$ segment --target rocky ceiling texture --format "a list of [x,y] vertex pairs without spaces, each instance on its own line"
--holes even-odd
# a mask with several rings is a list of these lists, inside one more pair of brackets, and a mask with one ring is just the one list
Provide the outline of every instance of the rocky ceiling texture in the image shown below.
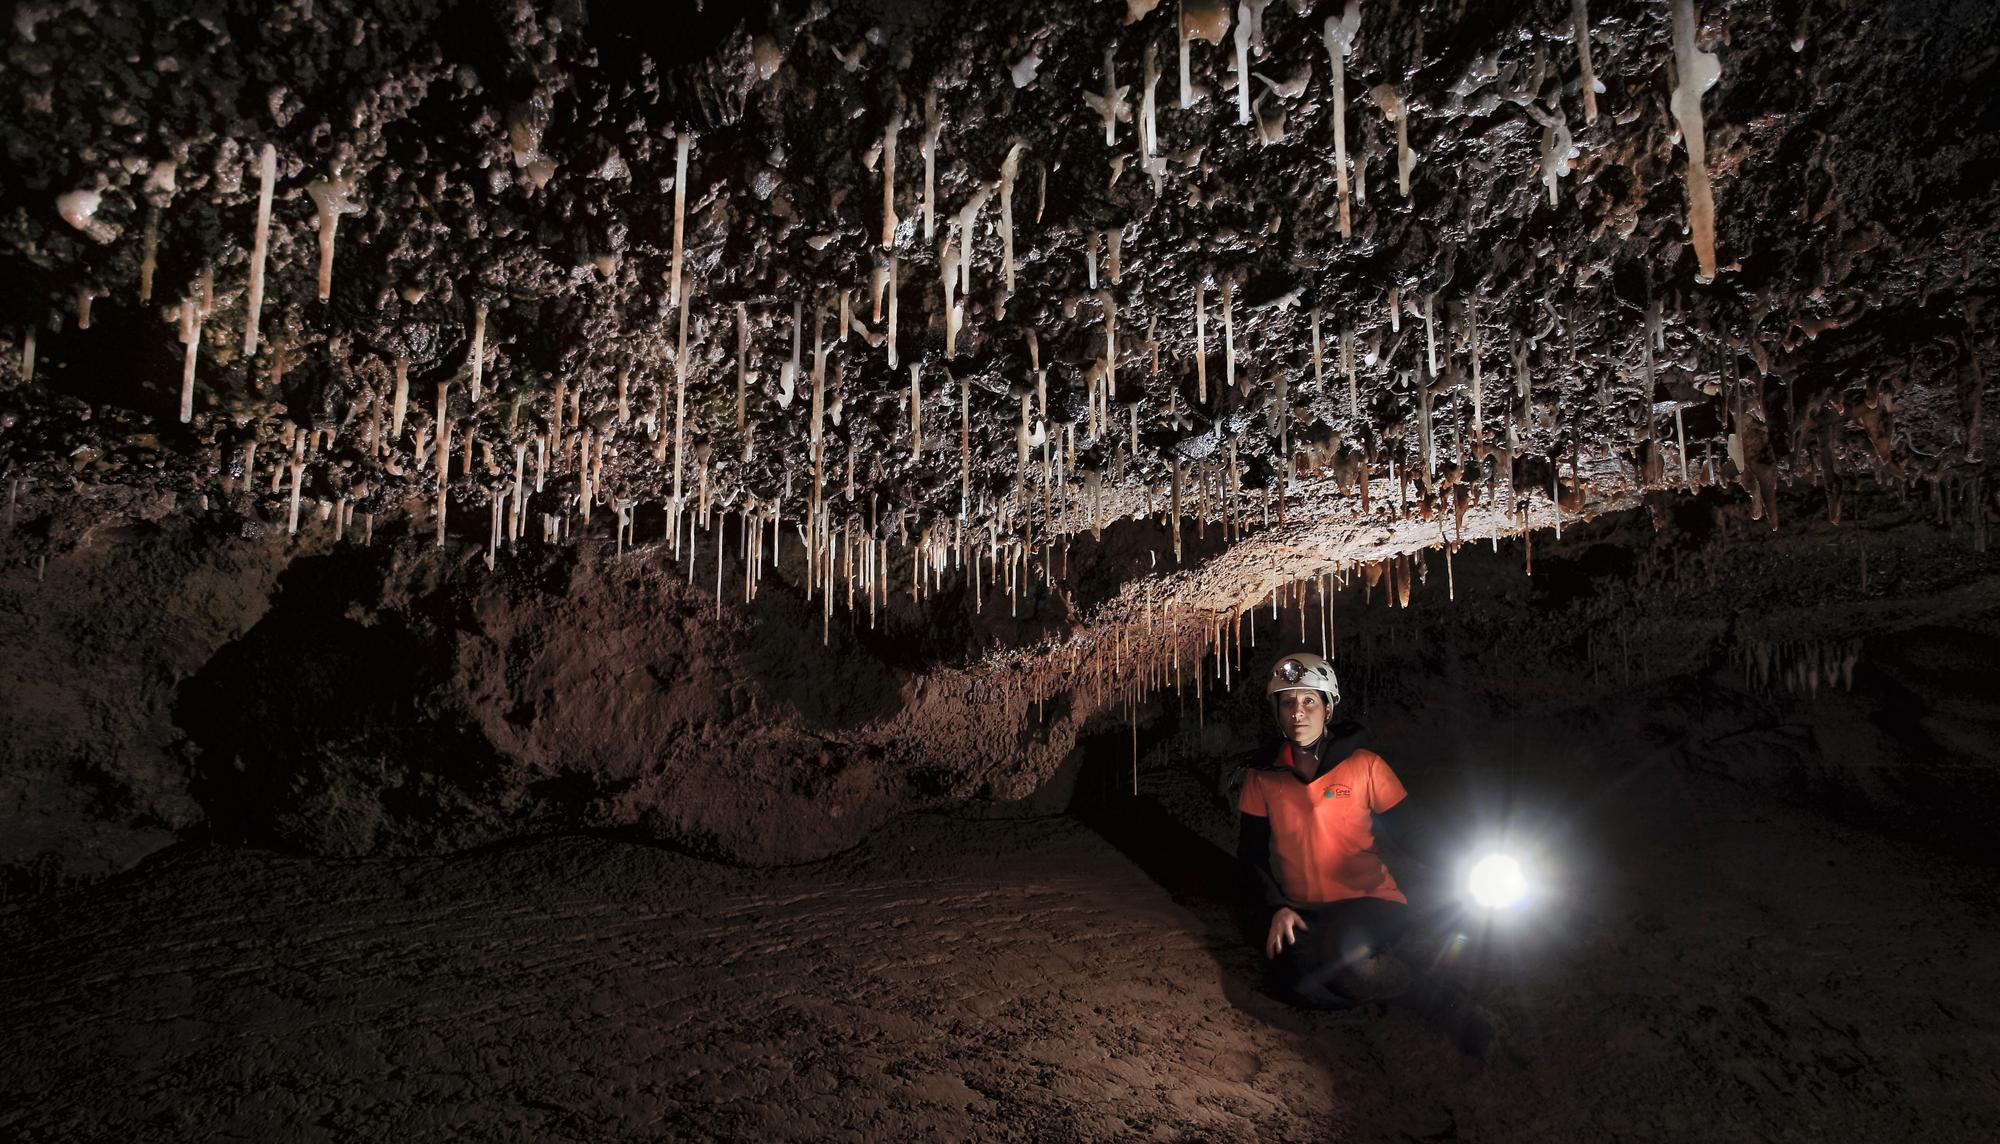
[[564,549],[638,553],[724,609],[754,609],[776,583],[795,627],[902,626],[899,670],[971,672],[1017,719],[1063,695],[1080,717],[1237,670],[1227,633],[1243,610],[1363,579],[1407,600],[1418,549],[1521,538],[1614,510],[1720,488],[1775,529],[1783,484],[1830,521],[1859,490],[1925,490],[1950,512],[1982,523],[1994,506],[1982,436],[1996,258],[1996,17],[1984,2],[1256,2],[607,4],[91,3],[17,5],[0,69],[15,97],[0,123],[0,442],[12,555],[33,562],[74,550],[104,518],[175,518],[288,553],[376,547],[413,560],[471,556],[532,580]]

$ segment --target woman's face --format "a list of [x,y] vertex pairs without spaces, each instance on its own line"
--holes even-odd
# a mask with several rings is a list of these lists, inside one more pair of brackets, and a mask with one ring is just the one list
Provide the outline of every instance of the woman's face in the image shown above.
[[1292,742],[1304,747],[1314,743],[1323,733],[1327,724],[1329,712],[1320,692],[1302,689],[1280,691],[1277,696],[1277,718],[1281,732]]

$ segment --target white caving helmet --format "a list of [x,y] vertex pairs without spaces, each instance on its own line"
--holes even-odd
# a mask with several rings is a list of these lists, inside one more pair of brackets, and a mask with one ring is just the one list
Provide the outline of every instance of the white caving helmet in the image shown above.
[[1266,691],[1273,704],[1280,692],[1291,690],[1315,690],[1325,693],[1329,707],[1340,702],[1339,686],[1332,666],[1322,656],[1302,651],[1282,656],[1272,669]]

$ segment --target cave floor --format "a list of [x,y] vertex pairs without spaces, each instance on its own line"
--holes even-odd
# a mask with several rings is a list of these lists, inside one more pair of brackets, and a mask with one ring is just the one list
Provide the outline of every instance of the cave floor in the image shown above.
[[1566,821],[1567,853],[1595,858],[1520,932],[1488,936],[1468,979],[1506,1019],[1515,1055],[1476,1066],[1403,1011],[1300,1014],[1259,993],[1254,963],[1207,881],[1221,852],[1134,819],[1111,831],[1070,818],[974,821],[927,815],[892,824],[855,851],[809,867],[756,871],[713,865],[653,846],[585,836],[542,839],[443,858],[342,863],[215,848],[183,848],[100,887],[0,914],[0,1134],[10,1140],[1234,1139],[1479,1140],[1987,1140],[2000,1117],[2000,944],[1993,941],[1995,873],[1731,790],[1719,796],[1660,764],[1641,764],[1615,782],[1540,781],[1545,804]]

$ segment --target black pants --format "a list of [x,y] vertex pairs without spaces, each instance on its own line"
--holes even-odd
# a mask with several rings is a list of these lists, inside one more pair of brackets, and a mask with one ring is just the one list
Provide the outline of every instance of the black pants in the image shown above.
[[1274,993],[1294,1002],[1317,1008],[1334,1008],[1399,996],[1418,984],[1419,971],[1396,950],[1410,929],[1410,908],[1402,903],[1376,898],[1358,898],[1315,907],[1296,907],[1307,927],[1268,964],[1269,983]]
[[1480,1006],[1436,964],[1439,934],[1436,922],[1420,922],[1406,904],[1365,897],[1317,907],[1296,908],[1308,928],[1267,964],[1268,986],[1274,994],[1294,1004],[1316,1009],[1339,1009],[1370,1002],[1392,1002],[1422,1015],[1452,1038],[1462,1051],[1483,1057],[1500,1029],[1496,1018]]

